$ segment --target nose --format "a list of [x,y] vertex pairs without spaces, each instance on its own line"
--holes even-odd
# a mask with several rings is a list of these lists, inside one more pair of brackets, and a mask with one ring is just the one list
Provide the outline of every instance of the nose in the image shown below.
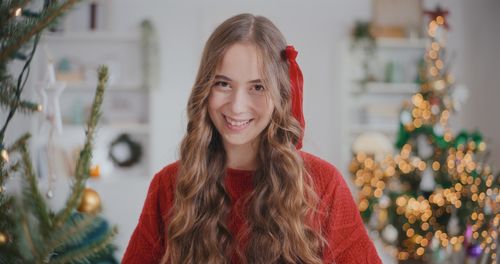
[[249,101],[248,95],[245,89],[234,89],[231,95],[229,103],[231,113],[236,115],[239,114],[244,113],[247,109]]

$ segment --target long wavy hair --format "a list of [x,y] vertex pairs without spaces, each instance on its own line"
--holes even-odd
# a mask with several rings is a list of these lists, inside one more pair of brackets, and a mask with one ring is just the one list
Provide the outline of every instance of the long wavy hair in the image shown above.
[[[299,152],[295,148],[302,130],[298,122],[291,114],[291,94],[288,63],[284,52],[286,45],[284,37],[272,22],[265,17],[248,14],[240,14],[228,19],[216,28],[205,45],[197,75],[187,106],[188,121],[186,134],[180,146],[180,166],[176,180],[174,204],[168,216],[166,250],[162,262],[175,264],[180,263],[230,263],[232,254],[236,254],[247,263],[321,263],[321,253],[324,243],[319,224],[315,223],[314,216],[318,200],[313,188],[311,177],[307,172]],[[260,72],[264,84],[275,107],[270,122],[260,135],[258,155],[258,167],[253,178],[254,188],[246,200],[247,218],[244,249],[239,248],[227,225],[231,204],[230,197],[224,184],[226,172],[226,156],[221,137],[208,115],[208,100],[214,81],[215,70],[230,46],[241,42],[253,44],[257,48]]]

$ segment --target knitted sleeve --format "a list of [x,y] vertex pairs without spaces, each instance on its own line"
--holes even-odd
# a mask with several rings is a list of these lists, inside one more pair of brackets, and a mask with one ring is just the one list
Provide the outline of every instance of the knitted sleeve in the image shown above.
[[339,263],[346,264],[350,263],[363,264],[377,264],[382,263],[371,240],[366,231],[358,210],[351,194],[343,179],[340,175],[336,178],[341,178],[333,192],[331,206],[329,225],[330,229],[327,236],[327,239],[333,247],[329,254],[325,255],[324,263]]
[[322,228],[322,232],[328,244],[323,252],[323,263],[328,264],[334,263],[339,264],[377,264],[382,263],[372,242],[367,233],[360,215],[351,193],[341,173],[331,164],[309,154],[305,154],[305,159],[310,171],[317,186],[320,200],[320,209]]
[[143,208],[137,225],[132,235],[122,261],[122,264],[138,264],[159,263],[163,254],[163,224],[161,216],[160,199],[160,192],[159,192],[161,184],[160,178],[161,174],[157,173],[150,184]]

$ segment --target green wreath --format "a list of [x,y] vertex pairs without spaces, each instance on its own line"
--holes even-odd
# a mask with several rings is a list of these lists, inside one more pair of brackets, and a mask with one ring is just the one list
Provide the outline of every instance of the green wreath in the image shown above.
[[[115,139],[111,143],[109,150],[109,156],[113,163],[120,167],[130,167],[134,165],[139,162],[142,156],[142,148],[141,144],[132,140],[128,134],[124,133],[120,135]],[[125,154],[122,153],[125,152]]]

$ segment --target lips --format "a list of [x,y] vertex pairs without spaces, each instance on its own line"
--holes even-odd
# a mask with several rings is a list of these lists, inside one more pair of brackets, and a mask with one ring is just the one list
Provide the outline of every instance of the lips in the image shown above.
[[229,117],[225,115],[223,115],[226,125],[229,129],[236,131],[240,131],[244,129],[249,126],[249,124],[254,120],[252,119],[234,119]]

